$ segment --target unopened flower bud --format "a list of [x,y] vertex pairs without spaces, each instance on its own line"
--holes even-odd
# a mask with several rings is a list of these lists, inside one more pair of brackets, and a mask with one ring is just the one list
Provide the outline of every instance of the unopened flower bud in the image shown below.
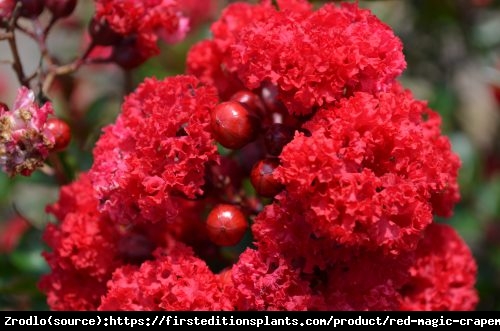
[[6,21],[10,18],[15,7],[15,1],[13,0],[3,0],[1,1],[0,2],[0,20],[6,20]]
[[63,18],[68,16],[72,14],[77,4],[77,0],[45,0],[45,5],[55,18]]

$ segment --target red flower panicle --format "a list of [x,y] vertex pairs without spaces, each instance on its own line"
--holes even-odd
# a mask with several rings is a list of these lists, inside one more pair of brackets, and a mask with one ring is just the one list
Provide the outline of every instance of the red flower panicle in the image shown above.
[[216,87],[221,98],[226,99],[243,88],[243,84],[238,79],[235,74],[229,73],[222,64],[221,66],[223,54],[211,40],[203,40],[192,46],[187,55],[187,59],[188,73],[197,77],[203,82]]
[[97,202],[88,175],[84,174],[76,181],[70,185],[62,188],[58,202],[47,207],[47,211],[55,216],[59,222],[49,224],[45,231],[43,239],[53,251],[42,253],[51,269],[51,273],[42,277],[39,285],[42,291],[46,294],[49,307],[54,310],[94,310],[98,307],[101,295],[105,293],[107,281],[116,267],[120,265],[120,259],[117,258],[118,254],[119,229],[104,215],[100,214],[97,208]]
[[374,95],[362,92],[355,93],[351,98],[341,100],[336,107],[319,110],[305,126],[313,134],[309,137],[299,133],[284,149],[280,157],[282,166],[278,168],[276,176],[285,186],[289,197],[296,201],[307,200],[311,208],[304,213],[305,221],[311,224],[313,233],[318,238],[332,240],[340,244],[349,246],[384,247],[387,251],[414,250],[422,232],[432,221],[432,213],[449,216],[453,206],[458,200],[457,174],[460,163],[458,157],[452,153],[448,139],[440,135],[438,115],[426,107],[424,103],[414,100],[409,92],[399,91],[395,92],[381,92]]
[[[388,89],[396,77],[400,75],[406,66],[402,50],[402,43],[394,34],[392,30],[367,10],[361,9],[355,4],[343,4],[339,6],[327,4],[315,11],[304,1],[279,1],[280,8],[276,9],[268,0],[260,4],[235,3],[227,7],[218,21],[211,26],[214,38],[211,43],[205,41],[193,50],[188,59],[188,72],[202,76],[205,81],[221,85],[220,80],[221,76],[236,77],[249,89],[259,88],[263,82],[268,81],[279,86],[279,97],[291,113],[304,115],[311,113],[313,107],[330,104],[355,91],[376,92]],[[205,61],[206,57],[200,48],[214,55],[211,61]]]
[[[361,9],[354,3],[339,5],[327,4],[316,10],[303,0],[278,0],[276,7],[269,1],[230,4],[212,26],[213,38],[192,46],[187,59],[187,71],[197,77],[185,75],[160,80],[148,78],[125,100],[116,122],[105,129],[94,150],[94,165],[74,183],[62,189],[59,201],[47,209],[59,220],[48,227],[44,236],[52,252],[44,254],[52,270],[40,283],[52,309],[149,310],[355,310],[474,309],[478,299],[474,287],[476,267],[468,249],[451,228],[433,224],[433,216],[449,217],[459,197],[457,178],[460,162],[440,128],[440,117],[395,81],[405,67],[401,43],[391,30],[367,10]],[[150,27],[168,23],[157,9],[175,2],[154,0],[138,3],[130,1],[98,1],[97,14],[119,37],[114,45],[147,41],[142,52],[153,54],[157,39]],[[252,112],[260,121],[236,143],[227,130],[239,127],[211,125],[210,115],[217,106],[229,102],[241,102],[240,113]],[[236,206],[243,214],[229,219],[213,218],[209,211],[219,204]],[[238,242],[246,233],[246,220],[251,220],[253,250]],[[259,169],[259,161],[272,156],[272,169]],[[223,156],[218,155],[216,142],[233,150]],[[230,241],[218,239],[230,229]],[[255,189],[246,189],[246,183],[255,185]]]
[[255,218],[252,227],[252,232],[254,236],[256,245],[260,253],[272,256],[278,253],[286,259],[291,264],[302,268],[305,272],[310,273],[316,268],[325,269],[329,264],[338,259],[338,255],[334,254],[337,244],[331,240],[317,240],[313,234],[312,225],[304,220],[304,214],[308,208],[299,203],[286,199],[280,194],[275,203],[265,206],[264,210]]
[[202,188],[206,164],[210,161],[218,161],[218,156],[215,144],[211,136],[209,114],[211,108],[215,106],[217,99],[214,88],[198,86],[198,82],[194,77],[180,76],[160,81],[153,79],[148,79],[138,87],[136,91],[127,97],[123,105],[121,113],[115,124],[105,129],[94,150],[94,162],[90,173],[100,204],[100,210],[108,212],[115,221],[123,223],[144,222],[159,222],[176,216],[176,199],[180,197],[195,198],[203,193]]
[[179,243],[167,250],[159,250],[155,252],[155,260],[143,263],[140,267],[134,266],[125,266],[116,270],[108,284],[108,290],[106,296],[102,300],[99,310],[164,310],[168,311],[177,310],[232,310],[230,299],[222,295],[223,291],[215,274],[210,271],[205,262],[194,256],[191,249]]
[[441,311],[445,310],[454,311],[474,310],[478,302],[478,296],[475,285],[477,274],[477,266],[470,250],[454,229],[448,225],[435,223],[429,226],[426,230],[423,238],[416,249],[416,261],[409,269],[411,277],[401,291],[403,297],[400,310],[428,311],[433,310]]
[[232,282],[234,285],[234,293],[229,296],[235,299],[234,305],[237,310],[255,310],[259,311],[266,310],[289,310],[293,311],[306,310],[323,306],[321,296],[313,294],[308,282],[301,279],[299,270],[296,270],[282,258],[274,259],[265,256],[254,250],[248,249],[240,255],[240,259],[233,267],[231,271]]
[[175,0],[146,0],[142,1],[128,0],[96,0],[96,9],[94,22],[105,26],[104,30],[110,29],[121,37],[113,38],[114,54],[114,61],[126,68],[133,68],[141,64],[149,58],[160,53],[157,40],[161,39],[167,42],[172,43],[182,40],[188,31],[188,19],[182,15],[180,8]]
[[[120,291],[115,288],[104,302],[101,298],[110,292],[107,285],[114,275],[125,270],[134,270],[146,261],[151,261],[151,265],[163,264],[164,258],[162,254],[153,255],[154,250],[168,251],[174,247],[185,247],[179,240],[189,243],[200,255],[208,258],[221,258],[215,253],[209,254],[212,247],[204,229],[204,224],[200,218],[196,202],[187,202],[180,205],[177,218],[170,223],[157,224],[153,226],[123,226],[112,220],[105,214],[99,213],[97,200],[88,174],[84,173],[73,183],[62,188],[58,202],[47,207],[47,211],[55,216],[58,221],[48,225],[44,234],[44,240],[52,251],[43,253],[52,272],[43,276],[39,284],[40,289],[46,294],[49,307],[54,310],[95,310],[103,304],[110,308],[113,303],[113,296]],[[185,258],[187,262],[186,268],[190,268],[193,261],[202,262],[192,257],[191,248],[175,249],[175,255],[185,255],[180,252],[190,252]],[[169,304],[180,308],[185,307],[185,297],[169,297]],[[202,309],[207,307],[206,301],[197,308]],[[157,279],[151,279],[151,287]],[[190,307],[195,308],[195,302]]]
[[413,252],[405,253],[397,255],[393,254],[387,254],[382,250],[346,249],[338,248],[334,255],[339,256],[339,260],[332,263],[324,270],[315,270],[311,275],[316,291],[325,295],[326,310],[384,311],[391,311],[399,309],[401,298],[399,291],[404,284],[408,281],[410,276],[408,269],[414,261]]

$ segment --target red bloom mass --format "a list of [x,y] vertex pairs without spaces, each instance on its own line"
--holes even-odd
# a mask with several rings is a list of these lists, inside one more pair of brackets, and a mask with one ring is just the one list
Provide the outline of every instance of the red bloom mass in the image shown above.
[[[177,212],[179,217],[168,224],[156,224],[150,227],[138,226],[123,226],[98,211],[98,203],[88,174],[82,174],[76,182],[62,188],[58,202],[48,207],[47,211],[57,217],[57,223],[49,224],[44,235],[44,240],[53,251],[43,253],[52,271],[44,276],[39,284],[42,291],[47,294],[50,308],[56,310],[83,310],[110,309],[128,309],[132,303],[122,302],[122,306],[118,307],[113,298],[126,290],[118,279],[126,274],[130,273],[132,278],[143,277],[136,269],[146,261],[150,261],[150,268],[174,268],[171,275],[181,275],[184,271],[186,280],[199,274],[200,287],[205,285],[208,292],[199,297],[207,295],[212,289],[208,279],[215,283],[215,275],[210,272],[204,262],[193,256],[193,250],[182,244],[179,240],[187,242],[202,256],[207,256],[212,247],[204,231],[204,225],[199,218],[193,218],[193,210],[198,210],[197,204],[187,203],[180,205]],[[184,302],[188,294],[182,297],[170,296],[161,306],[182,309],[206,309],[214,302],[198,301],[189,304]],[[157,273],[147,281],[142,279],[140,286],[156,287]],[[220,300],[220,307],[228,306],[214,288],[214,300]],[[158,302],[154,307],[142,302],[142,308],[161,309]],[[173,260],[164,256],[164,252],[174,256]],[[130,300],[143,300],[129,296]],[[179,266],[181,259],[186,266]],[[213,253],[212,258],[221,258]],[[165,287],[160,291],[166,291],[170,287]],[[168,283],[177,278],[173,276]],[[203,269],[206,275],[200,274]],[[141,295],[139,290],[135,295]],[[138,308],[141,303],[137,302]],[[129,280],[135,282],[140,280]]]
[[55,224],[48,224],[44,234],[44,240],[53,251],[44,255],[53,273],[43,277],[40,283],[40,288],[47,294],[49,306],[55,310],[95,310],[100,302],[100,297],[105,293],[107,281],[116,267],[120,265],[118,254],[119,229],[106,217],[98,212],[97,204],[88,175],[83,175],[77,181],[61,190],[59,202],[48,207],[47,211],[55,215],[59,222]]
[[108,292],[102,300],[99,310],[224,310],[228,310],[232,307],[230,298],[223,296],[223,292],[216,275],[211,272],[205,262],[193,256],[193,252],[185,246],[181,245],[168,250],[160,250],[155,253],[156,260],[144,262],[140,267],[132,266],[125,266],[116,270],[108,285]]
[[[400,41],[394,34],[392,30],[367,10],[361,9],[354,4],[343,4],[340,8],[330,3],[315,11],[304,1],[278,1],[280,6],[279,10],[272,6],[268,0],[259,5],[253,5],[245,3],[235,3],[226,8],[218,22],[212,25],[213,41],[199,44],[188,57],[188,71],[201,76],[206,81],[218,85],[222,74],[232,79],[236,76],[248,89],[257,89],[265,80],[278,85],[281,99],[292,114],[310,114],[313,107],[330,104],[355,91],[376,92],[388,89],[396,77],[400,75],[406,66]],[[206,54],[213,54],[217,61],[205,62]],[[228,85],[227,90],[234,86]]]
[[410,270],[411,279],[402,289],[403,298],[401,306],[401,310],[436,310],[440,311],[447,310],[473,310],[478,302],[478,296],[474,287],[477,274],[477,266],[470,250],[465,243],[451,226],[442,224],[432,224],[426,229],[425,234],[416,251],[416,260]]
[[126,68],[137,66],[152,56],[159,54],[160,50],[157,43],[159,38],[170,43],[176,42],[184,38],[188,30],[188,19],[182,16],[181,9],[175,0],[146,0],[142,1],[128,0],[96,0],[95,24],[101,25],[99,29],[108,30],[105,37],[102,32],[96,39],[102,38],[105,44],[115,46],[114,60]]
[[198,81],[192,77],[177,77],[162,81],[148,79],[137,88],[124,102],[121,114],[114,125],[108,127],[97,143],[94,152],[95,161],[90,173],[100,204],[100,209],[110,214],[114,220],[121,223],[140,222],[158,222],[170,219],[176,216],[176,200],[180,197],[194,198],[203,193],[201,188],[204,183],[205,165],[210,161],[218,161],[216,148],[209,131],[210,120],[208,116],[210,108],[215,106],[217,99],[214,88],[200,87]]
[[[52,309],[117,310],[474,310],[478,298],[474,286],[477,267],[468,248],[451,227],[434,223],[434,216],[449,217],[459,197],[457,178],[460,162],[440,128],[440,116],[395,81],[406,66],[400,41],[389,28],[369,12],[354,4],[327,4],[316,10],[305,1],[277,1],[277,8],[269,0],[258,4],[234,3],[227,7],[219,20],[212,25],[213,39],[200,42],[189,51],[187,65],[189,74],[162,79],[148,78],[126,97],[116,122],[105,128],[94,149],[94,164],[77,181],[61,189],[59,201],[46,209],[58,219],[46,229],[45,239],[52,251],[44,254],[52,271],[39,283]],[[144,17],[155,14],[132,2],[101,1],[98,11],[118,33],[140,33]],[[211,122],[211,115],[229,102],[224,117]],[[256,117],[258,125],[246,131],[246,113]],[[219,235],[229,235],[231,240],[220,240]],[[150,6],[168,3],[151,1]]]
[[414,100],[409,92],[399,90],[372,94],[357,92],[351,98],[341,100],[336,107],[321,109],[305,126],[313,135],[309,137],[299,133],[284,149],[281,155],[281,166],[276,176],[286,186],[289,198],[298,201],[305,199],[310,202],[310,209],[305,212],[305,221],[311,224],[313,233],[316,237],[329,239],[345,245],[383,247],[394,251],[413,249],[420,237],[422,230],[432,222],[432,213],[449,216],[452,208],[459,196],[456,182],[460,160],[450,150],[450,144],[446,137],[440,136],[440,120],[436,113],[427,108],[424,103]]

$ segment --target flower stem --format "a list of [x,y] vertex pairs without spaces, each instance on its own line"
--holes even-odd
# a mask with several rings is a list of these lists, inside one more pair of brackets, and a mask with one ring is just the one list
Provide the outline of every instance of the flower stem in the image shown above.
[[6,29],[7,32],[4,34],[9,44],[13,58],[12,66],[15,73],[21,85],[28,86],[29,82],[26,78],[24,72],[17,45],[16,38],[14,31],[15,27],[15,23],[18,17],[20,8],[21,6],[21,2],[17,2],[16,7],[15,7]]
[[53,171],[53,175],[54,175],[59,185],[64,185],[70,182],[70,180],[66,174],[63,163],[60,158],[59,154],[55,153],[51,153],[48,157],[47,159],[52,167]]

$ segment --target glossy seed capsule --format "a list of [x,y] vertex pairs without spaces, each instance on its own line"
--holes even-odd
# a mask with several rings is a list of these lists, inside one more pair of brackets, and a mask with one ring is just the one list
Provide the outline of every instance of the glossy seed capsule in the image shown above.
[[266,148],[267,152],[272,155],[277,156],[281,153],[284,146],[290,142],[293,138],[294,134],[294,130],[287,126],[283,124],[277,123],[273,123],[266,131],[264,137],[264,141]]
[[66,17],[72,14],[77,4],[77,0],[45,0],[45,5],[48,10],[52,13],[53,17],[57,18],[61,18]]
[[29,18],[33,18],[37,17],[43,12],[44,8],[44,1],[38,0],[18,0],[21,4],[19,15],[25,17]]
[[109,25],[106,20],[103,19],[99,20],[94,17],[90,22],[88,27],[89,33],[92,39],[95,44],[104,46],[117,45],[122,40],[122,36],[118,33],[113,30]]
[[259,122],[258,117],[251,114],[241,103],[234,101],[228,101],[219,104],[211,110],[211,123],[212,133],[216,141],[228,149],[239,149],[256,139],[259,127]]
[[253,167],[250,176],[250,180],[257,193],[262,196],[271,198],[280,192],[283,188],[282,184],[277,180],[273,177],[273,173],[279,165],[279,160],[272,158],[268,158],[258,161]]
[[208,216],[206,224],[209,238],[214,244],[221,246],[233,246],[240,242],[244,235],[248,227],[248,223],[242,211],[236,206],[228,204],[219,204],[212,209]]
[[251,114],[253,114],[261,119],[263,119],[265,115],[264,106],[259,96],[252,92],[247,90],[242,90],[235,93],[230,99],[230,101],[236,101],[240,103],[248,109]]
[[46,127],[49,132],[54,136],[55,140],[55,144],[52,150],[56,152],[66,149],[70,142],[71,138],[71,130],[68,124],[62,120],[57,118],[51,118],[47,120]]
[[277,86],[269,82],[264,82],[262,85],[260,92],[260,96],[267,111],[274,113],[285,114],[287,113],[286,107],[283,104],[279,99],[279,90]]

